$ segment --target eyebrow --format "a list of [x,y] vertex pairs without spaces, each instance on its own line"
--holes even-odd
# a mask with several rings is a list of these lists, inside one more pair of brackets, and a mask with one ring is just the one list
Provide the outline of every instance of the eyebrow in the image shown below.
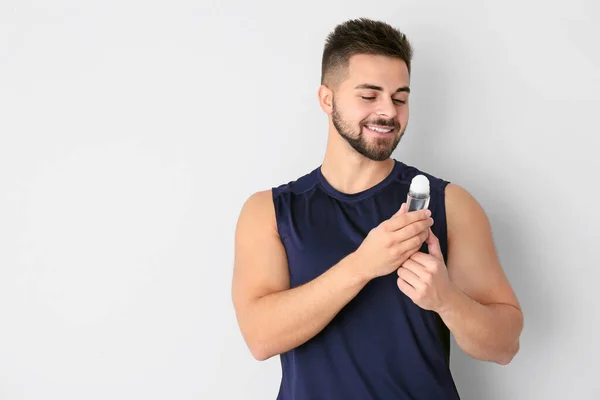
[[[370,84],[363,84],[356,86],[355,89],[370,89],[372,90],[383,91],[382,87]],[[404,86],[399,88],[395,91],[395,93],[404,92],[410,93],[410,89],[408,86]]]

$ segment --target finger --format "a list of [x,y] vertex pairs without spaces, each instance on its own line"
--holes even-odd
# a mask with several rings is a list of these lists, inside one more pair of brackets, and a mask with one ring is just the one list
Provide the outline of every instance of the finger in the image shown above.
[[427,237],[424,235],[428,235],[428,229],[432,226],[433,222],[432,218],[428,218],[423,220],[419,220],[408,225],[402,228],[392,232],[392,240],[397,243],[399,243],[409,239],[413,237],[417,237],[421,241],[420,235],[423,234],[423,242]]
[[[410,212],[403,211],[403,213],[398,212],[387,221],[386,227],[388,231],[396,231],[401,229],[411,224],[419,221],[426,220],[430,217],[431,213],[429,209]],[[406,209],[406,204],[402,206]]]
[[433,256],[429,254],[418,251],[419,252],[416,252],[410,256],[410,259],[426,267],[430,264]]
[[429,254],[435,257],[440,260],[443,260],[443,255],[440,244],[439,239],[434,235],[430,227],[429,232],[429,234],[426,240],[428,247]]
[[397,285],[402,292],[413,301],[416,297],[417,294],[416,289],[409,284],[401,278],[399,277],[397,280]]
[[397,254],[401,256],[400,259],[403,261],[408,259],[412,255],[419,250],[426,239],[427,231],[425,230],[419,234],[411,237],[405,240],[394,242],[393,247]]
[[407,207],[406,203],[402,203],[401,206],[397,212],[388,219],[382,222],[380,225],[384,230],[389,231],[393,231],[392,227],[393,227],[396,222],[396,218],[400,217],[402,215],[406,214]]
[[[427,274],[427,268],[422,264],[418,262],[411,258],[408,258],[402,265],[400,269],[405,269],[409,271],[413,274],[414,274],[420,281],[426,272]],[[419,253],[414,253],[417,254]]]
[[418,276],[417,276],[411,271],[405,268],[401,267],[398,270],[398,274],[399,278],[405,282],[417,291],[418,291],[422,284]]

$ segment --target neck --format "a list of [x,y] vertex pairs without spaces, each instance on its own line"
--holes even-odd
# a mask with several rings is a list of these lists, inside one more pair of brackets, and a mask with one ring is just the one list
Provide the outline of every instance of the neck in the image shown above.
[[373,161],[355,151],[335,130],[330,130],[325,154],[321,169],[323,176],[332,187],[341,192],[349,194],[354,194],[369,189],[384,180],[391,172],[394,166],[395,162],[391,157],[383,161]]

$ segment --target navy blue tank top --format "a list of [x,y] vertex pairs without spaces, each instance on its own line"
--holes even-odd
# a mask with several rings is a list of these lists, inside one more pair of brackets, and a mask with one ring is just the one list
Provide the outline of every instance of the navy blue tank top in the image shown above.
[[[421,309],[397,287],[397,273],[393,273],[371,280],[333,319],[320,333],[302,345],[280,355],[282,374],[278,400],[342,400],[357,399],[442,400],[459,398],[449,367],[450,332],[436,312]],[[296,287],[316,278],[349,254],[357,249],[371,229],[392,216],[406,199],[411,180],[416,174],[423,174],[430,179],[431,196],[429,208],[434,219],[433,232],[439,238],[443,255],[447,259],[447,243],[444,189],[449,182],[395,160],[395,164],[390,174],[380,183],[359,193],[347,194],[334,189],[322,175],[320,167],[292,182],[276,187],[272,191],[279,233],[287,254],[291,288]],[[425,243],[419,251],[428,252]]]

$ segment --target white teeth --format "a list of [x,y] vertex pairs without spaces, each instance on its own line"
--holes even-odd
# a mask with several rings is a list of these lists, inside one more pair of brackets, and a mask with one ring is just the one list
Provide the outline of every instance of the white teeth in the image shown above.
[[369,126],[368,127],[368,128],[374,131],[381,133],[388,133],[392,131],[392,129],[385,129]]

